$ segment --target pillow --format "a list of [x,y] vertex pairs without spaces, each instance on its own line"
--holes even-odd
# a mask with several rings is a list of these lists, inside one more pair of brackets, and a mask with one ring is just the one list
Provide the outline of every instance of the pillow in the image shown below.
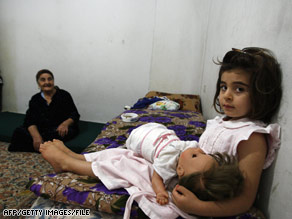
[[154,91],[150,91],[144,96],[148,98],[149,98],[157,96],[165,96],[171,100],[176,102],[180,104],[180,110],[188,110],[197,112],[202,113],[200,98],[200,96],[199,95],[181,94],[173,94],[164,92]]
[[165,100],[158,101],[148,106],[150,107],[147,108],[152,109],[168,110],[172,111],[173,110],[179,110],[180,106],[180,104],[174,101],[167,99]]

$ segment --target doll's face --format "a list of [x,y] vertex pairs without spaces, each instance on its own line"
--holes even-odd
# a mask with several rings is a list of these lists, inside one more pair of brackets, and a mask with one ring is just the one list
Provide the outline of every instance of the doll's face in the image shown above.
[[188,175],[197,172],[203,172],[211,168],[214,163],[216,166],[216,162],[213,157],[209,155],[204,153],[200,148],[189,148],[181,153],[178,163],[177,168],[177,173],[180,179],[183,175]]

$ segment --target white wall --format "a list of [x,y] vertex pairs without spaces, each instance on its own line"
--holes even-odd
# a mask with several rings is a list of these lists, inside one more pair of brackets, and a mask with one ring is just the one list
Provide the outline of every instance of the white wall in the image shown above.
[[258,204],[268,218],[291,218],[292,214],[292,179],[290,167],[292,152],[290,145],[292,138],[289,132],[292,128],[292,95],[291,90],[292,78],[289,72],[292,67],[291,57],[292,45],[292,2],[288,0],[170,0],[89,0],[28,0],[24,1],[10,0],[0,0],[0,68],[4,77],[3,104],[4,111],[25,112],[28,100],[38,89],[33,78],[40,68],[49,68],[55,73],[57,85],[70,91],[84,120],[104,122],[117,115],[125,104],[132,104],[149,90],[158,90],[179,93],[201,94],[205,118],[211,118],[216,115],[211,106],[217,77],[218,67],[211,60],[221,57],[233,47],[242,48],[248,46],[257,46],[266,47],[274,51],[282,65],[284,96],[278,120],[282,127],[282,144],[276,161],[273,166],[264,172]]
[[150,77],[150,90],[157,90],[175,93],[196,94],[200,93],[201,86],[202,70],[204,58],[205,44],[207,30],[208,16],[206,16],[209,8],[209,1],[202,1],[186,0],[182,1],[174,0],[164,0],[160,1],[157,1],[156,20],[154,35],[152,63]]
[[209,15],[209,24],[207,36],[206,52],[205,56],[201,95],[203,103],[204,114],[207,118],[211,118],[216,115],[214,109],[211,107],[214,93],[218,70],[218,66],[214,65],[211,59],[222,58],[226,51],[230,50],[232,47],[239,48],[250,46],[256,46],[269,48],[276,54],[282,66],[283,74],[283,85],[284,93],[282,105],[278,117],[278,121],[282,128],[282,142],[277,159],[273,166],[264,172],[262,180],[258,204],[268,218],[292,218],[292,179],[291,164],[292,150],[291,146],[292,138],[291,134],[292,124],[292,85],[292,78],[290,72],[292,68],[291,56],[292,46],[292,28],[291,24],[292,20],[292,1],[288,0],[275,1],[271,0],[248,0],[240,1],[228,0],[220,1],[212,0]]
[[148,90],[155,12],[155,0],[138,1],[134,0],[61,0],[27,0],[22,2],[15,0],[0,0],[0,66],[4,78],[3,97],[3,110],[22,113],[26,111],[29,98],[38,91],[35,79],[36,72],[43,68],[49,68],[55,75],[55,83],[72,94],[82,119],[101,122],[106,122],[122,111],[124,104],[133,104],[140,97],[144,95]]

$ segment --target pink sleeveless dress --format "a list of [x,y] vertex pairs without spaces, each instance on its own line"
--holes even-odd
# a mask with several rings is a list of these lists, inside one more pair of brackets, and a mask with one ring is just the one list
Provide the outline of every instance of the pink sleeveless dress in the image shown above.
[[256,132],[266,134],[266,137],[268,145],[268,151],[265,163],[263,169],[269,167],[275,158],[276,152],[280,145],[280,126],[277,124],[273,124],[267,125],[259,121],[252,121],[246,118],[235,120],[224,121],[222,117],[216,117],[213,119],[207,121],[207,125],[206,129],[200,138],[199,143],[200,148],[206,153],[225,152],[231,155],[237,155],[237,148],[240,142],[244,140],[248,140],[252,133]]

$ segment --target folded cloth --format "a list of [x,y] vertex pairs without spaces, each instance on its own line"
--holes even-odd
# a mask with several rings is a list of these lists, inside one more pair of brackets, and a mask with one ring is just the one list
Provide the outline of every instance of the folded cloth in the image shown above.
[[163,99],[158,97],[148,98],[145,97],[140,99],[133,105],[134,106],[130,109],[140,109],[148,107],[149,105],[158,101],[163,100]]

